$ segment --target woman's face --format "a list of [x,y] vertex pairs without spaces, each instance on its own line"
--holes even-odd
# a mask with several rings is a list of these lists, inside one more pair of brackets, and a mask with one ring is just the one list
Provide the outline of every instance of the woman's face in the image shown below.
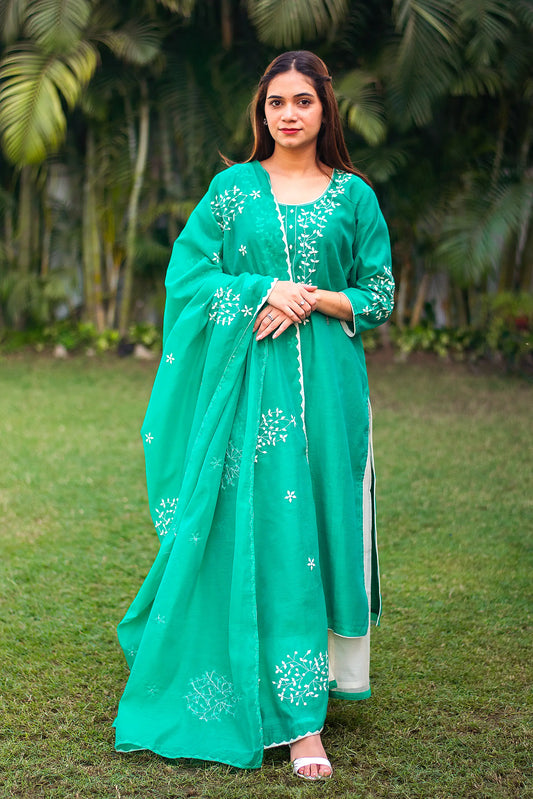
[[269,130],[277,146],[289,149],[298,149],[312,144],[316,146],[316,142],[323,118],[323,108],[312,83],[305,75],[293,69],[272,78],[267,90],[265,105],[265,115]]

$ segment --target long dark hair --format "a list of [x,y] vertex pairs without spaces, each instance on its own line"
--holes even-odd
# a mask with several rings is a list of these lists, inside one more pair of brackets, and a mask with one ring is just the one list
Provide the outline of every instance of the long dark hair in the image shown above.
[[328,166],[357,175],[370,185],[368,178],[353,166],[344,139],[338,106],[332,87],[332,79],[324,62],[316,55],[308,51],[300,50],[286,52],[280,55],[270,63],[261,79],[251,105],[251,118],[254,140],[252,151],[246,162],[256,160],[263,161],[271,156],[274,150],[274,141],[264,121],[265,117],[265,103],[269,85],[273,78],[294,69],[307,77],[313,85],[322,106],[323,116],[322,124],[317,140],[317,159]]

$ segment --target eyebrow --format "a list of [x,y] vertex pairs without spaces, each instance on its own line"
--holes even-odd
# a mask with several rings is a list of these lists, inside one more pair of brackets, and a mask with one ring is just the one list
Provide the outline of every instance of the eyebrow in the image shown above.
[[[300,92],[302,93],[295,94],[294,97],[300,97],[304,96],[308,97],[312,97],[314,96],[312,93],[308,92]],[[284,99],[281,95],[277,95],[271,94],[272,95],[268,95],[267,99]]]

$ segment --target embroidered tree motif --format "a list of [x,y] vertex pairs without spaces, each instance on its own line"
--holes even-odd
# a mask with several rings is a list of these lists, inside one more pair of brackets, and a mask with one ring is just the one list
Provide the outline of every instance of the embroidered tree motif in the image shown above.
[[394,291],[394,280],[392,274],[392,268],[388,265],[384,265],[384,274],[373,277],[369,280],[368,285],[372,300],[372,302],[362,309],[361,314],[367,316],[373,315],[376,320],[388,318],[392,310]]
[[352,176],[347,173],[335,175],[333,183],[323,196],[318,199],[309,210],[303,209],[299,211],[298,222],[302,232],[298,235],[296,255],[299,255],[296,280],[309,283],[319,262],[317,245],[318,239],[323,237],[323,233],[328,221],[340,203],[335,201],[338,196],[344,194],[345,188],[344,184],[350,180]]
[[296,421],[295,416],[287,417],[281,409],[277,408],[274,410],[270,409],[261,416],[261,421],[259,427],[257,444],[256,449],[258,454],[265,454],[270,446],[275,446],[277,442],[285,442],[287,437],[289,428],[296,425]]
[[215,324],[230,325],[240,311],[240,294],[234,295],[230,287],[226,291],[221,287],[216,290],[211,308],[209,314],[209,320],[215,322]]
[[238,479],[240,471],[240,466],[242,455],[242,450],[237,449],[232,442],[229,442],[225,457],[221,481],[221,488],[225,489],[229,486],[233,486]]
[[309,657],[312,650],[308,650],[302,657],[295,651],[293,656],[288,655],[286,659],[282,661],[281,665],[275,667],[275,672],[278,676],[277,680],[272,680],[281,701],[287,701],[297,706],[301,704],[306,705],[308,699],[318,697],[320,693],[329,689],[329,679],[328,654],[320,652],[315,658]]
[[160,537],[164,537],[170,530],[177,509],[178,501],[178,497],[162,499],[154,512],[155,519],[154,524],[157,532]]
[[231,189],[225,190],[223,194],[217,194],[214,200],[210,203],[213,215],[222,231],[229,231],[238,214],[242,214],[246,195],[241,192],[236,185]]
[[234,693],[232,684],[224,677],[213,672],[206,672],[199,678],[190,680],[189,685],[191,689],[190,693],[185,696],[189,710],[202,721],[220,721],[224,714],[234,716],[238,699]]

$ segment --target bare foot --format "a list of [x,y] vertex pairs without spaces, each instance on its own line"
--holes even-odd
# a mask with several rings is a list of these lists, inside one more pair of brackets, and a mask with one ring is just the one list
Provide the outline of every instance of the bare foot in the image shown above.
[[[301,757],[327,757],[322,743],[320,734],[314,734],[306,737],[295,742],[290,745],[290,757],[291,761]],[[298,773],[309,777],[327,777],[331,775],[331,768],[324,765],[310,764],[299,769]]]

